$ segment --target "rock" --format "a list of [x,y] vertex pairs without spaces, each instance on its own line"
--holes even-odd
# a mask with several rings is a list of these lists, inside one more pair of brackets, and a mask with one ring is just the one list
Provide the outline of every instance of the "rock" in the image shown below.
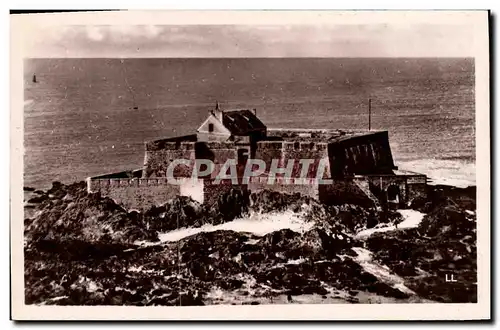
[[211,223],[215,225],[233,220],[238,217],[240,217],[247,213],[250,202],[250,197],[247,191],[233,188],[228,192],[224,194],[221,194],[215,203],[209,206],[205,206],[204,212],[210,220]]
[[68,194],[66,194],[62,199],[62,201],[73,201],[74,199],[74,197],[72,195]]
[[408,298],[408,295],[397,289],[393,288],[386,284],[381,282],[376,282],[372,284],[367,286],[367,291],[372,292],[382,296],[391,297],[398,299],[404,299]]
[[162,206],[153,206],[144,213],[144,220],[151,230],[163,232],[188,227],[199,227],[208,223],[215,225],[234,220],[235,218],[243,216],[248,210],[248,197],[245,192],[237,189],[231,189],[230,191],[220,196],[217,202],[212,205],[202,205],[188,197],[184,196],[178,196],[170,200]]
[[412,209],[420,211],[427,211],[430,207],[431,209],[432,205],[428,198],[421,196],[415,198],[410,202],[409,207]]
[[269,250],[276,251],[283,251],[291,249],[295,244],[300,244],[300,240],[301,234],[296,232],[289,229],[280,229],[282,230],[275,231],[271,233],[267,234],[261,238],[257,244],[262,247]]
[[41,203],[49,199],[50,198],[46,195],[42,195],[38,196],[35,196],[29,199],[28,202],[28,203],[35,204]]
[[144,213],[144,220],[150,229],[155,231],[164,232],[180,228],[191,227],[195,224],[201,225],[202,224],[198,221],[203,218],[203,209],[200,204],[189,197],[185,196],[177,196],[163,205],[158,207],[154,206]]
[[181,294],[177,300],[174,303],[175,306],[203,306],[204,304],[202,298],[198,295],[190,291],[189,292],[185,294]]
[[215,283],[220,287],[225,290],[234,290],[238,289],[242,287],[244,283],[243,281],[238,279],[234,279],[228,278],[229,279],[220,280]]
[[466,212],[455,205],[447,205],[436,208],[424,217],[418,228],[421,234],[428,236],[443,236],[464,237],[468,234],[473,233],[475,234],[476,228],[476,221],[468,221]]
[[402,276],[416,276],[419,274],[418,273],[414,266],[410,263],[403,261],[399,261],[399,262],[392,265],[391,264],[391,269],[396,273]]
[[252,193],[250,198],[252,202],[251,209],[257,212],[284,211],[282,210],[290,209],[295,211],[299,211],[303,204],[319,203],[311,198],[309,197],[298,194],[289,194],[268,190],[264,190],[257,193]]
[[[390,233],[378,233],[368,238],[367,242],[367,248],[374,252],[375,258],[386,265],[397,274],[405,279],[405,284],[421,297],[442,302],[472,302],[477,300],[476,257],[476,223],[475,216],[468,214],[454,199],[461,199],[456,195],[451,197],[442,194],[439,200],[429,202],[426,206],[428,213],[424,217],[418,228],[401,230]],[[444,284],[442,274],[448,272],[462,277],[458,288]],[[455,290],[463,290],[464,294],[460,296]],[[384,295],[393,294],[383,289]]]
[[138,239],[157,239],[157,234],[146,229],[144,223],[137,219],[128,217],[126,211],[108,198],[101,198],[99,194],[87,194],[85,185],[81,183],[66,186],[56,182],[50,190],[53,200],[46,194],[41,194],[32,198],[27,202],[38,203],[38,212],[34,212],[35,216],[30,221],[25,228],[25,236],[28,247],[41,239],[51,239],[56,241],[84,241],[94,245],[102,242],[116,244],[129,244]]
[[46,192],[50,195],[48,196],[54,196],[50,198],[62,198],[66,193],[65,188],[67,187],[60,182],[56,181],[52,183],[52,187]]
[[23,189],[23,191],[28,191],[30,192],[35,191],[35,188],[26,186],[24,186]]

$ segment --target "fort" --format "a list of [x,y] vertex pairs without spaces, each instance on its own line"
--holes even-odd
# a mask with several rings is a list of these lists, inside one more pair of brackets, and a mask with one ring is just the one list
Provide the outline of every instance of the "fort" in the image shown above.
[[[387,131],[359,131],[324,129],[270,129],[258,118],[255,110],[221,110],[218,105],[210,110],[207,117],[194,134],[146,142],[144,164],[140,169],[86,178],[88,192],[98,192],[113,199],[126,208],[143,210],[155,205],[159,205],[178,195],[189,196],[200,203],[213,204],[218,196],[233,189],[241,189],[250,192],[257,192],[265,189],[293,194],[298,193],[309,196],[329,205],[354,203],[377,207],[406,208],[416,198],[426,196],[427,177],[422,174],[399,170],[394,164]],[[234,160],[237,180],[216,178],[219,173],[226,172],[227,160]],[[257,161],[265,166],[258,170],[252,167]],[[248,163],[252,168],[252,176],[248,177]],[[176,179],[176,183],[171,182],[172,174]],[[199,165],[202,160],[205,167]]]

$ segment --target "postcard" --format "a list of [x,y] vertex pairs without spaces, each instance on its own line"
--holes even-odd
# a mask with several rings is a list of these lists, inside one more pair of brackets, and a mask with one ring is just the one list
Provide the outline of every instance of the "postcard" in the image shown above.
[[11,15],[11,228],[12,320],[490,320],[490,256],[489,11],[114,11]]

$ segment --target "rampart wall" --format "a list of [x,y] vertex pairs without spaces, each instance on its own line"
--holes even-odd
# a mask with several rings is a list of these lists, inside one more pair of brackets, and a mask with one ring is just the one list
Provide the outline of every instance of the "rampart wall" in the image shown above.
[[100,192],[102,196],[106,196],[112,198],[116,203],[121,205],[128,209],[147,210],[153,205],[160,205],[177,196],[190,196],[194,199],[202,203],[203,201],[203,184],[201,181],[193,182],[191,179],[179,185],[169,184],[166,178],[146,178],[110,179],[100,179],[88,178],[87,183],[88,193]]
[[208,142],[162,142],[160,149],[157,144],[146,144],[145,167],[143,173],[143,178],[154,177],[166,177],[168,168],[174,160],[185,159],[190,161],[189,165],[180,164],[175,166],[173,173],[174,177],[192,177],[196,159],[207,159],[212,161],[216,165],[211,175],[215,176],[219,171],[223,164],[229,159],[237,159],[237,152],[234,143],[212,141]]
[[314,161],[309,166],[308,174],[304,177],[312,178],[316,178],[319,165],[321,160],[324,160],[324,164],[326,165],[322,178],[330,177],[330,172],[328,158],[328,147],[327,143],[319,142],[302,142],[298,141],[294,142],[286,141],[261,141],[257,143],[256,158],[262,160],[266,163],[266,169],[269,170],[274,159],[278,159],[279,163],[278,164],[279,168],[285,168],[290,160],[292,160],[294,164],[292,172],[292,177],[301,177],[302,166],[299,161],[302,159],[310,159]]
[[[167,177],[167,170],[169,166],[174,160],[181,159],[189,159],[194,165],[195,155],[195,142],[162,142],[162,148],[157,148],[153,145],[147,144],[146,149],[145,161],[143,174],[143,178],[156,177]],[[192,165],[184,165],[180,164],[180,165],[175,166],[173,173],[174,177],[190,177],[192,173]]]
[[146,150],[152,151],[153,150],[159,150],[167,148],[173,143],[190,142],[196,142],[197,140],[197,135],[195,134],[191,134],[193,135],[189,135],[173,137],[146,142],[145,144]]
[[325,142],[332,138],[337,138],[343,136],[348,133],[342,130],[320,129],[283,129],[273,128],[267,130],[267,138],[274,139],[278,138],[282,140],[288,141],[321,142]]
[[[320,184],[317,179],[308,178],[306,182],[293,178],[289,181],[281,177],[275,177],[274,182],[270,184],[267,177],[252,177],[247,185],[233,184],[231,180],[225,180],[220,183],[216,183],[212,180],[206,180],[186,178],[181,184],[173,184],[168,182],[167,178],[124,178],[120,179],[112,178],[103,179],[89,178],[87,182],[89,192],[99,192],[103,195],[111,198],[128,209],[146,210],[153,205],[160,205],[177,196],[189,196],[201,203],[212,205],[223,195],[233,189],[248,190],[249,193],[270,190],[290,194],[298,193],[318,200],[328,205],[355,204],[370,207],[376,207],[387,202],[387,189],[391,186],[397,186],[399,190],[400,207],[404,207],[417,197],[425,197],[427,191],[426,176],[399,176],[381,175],[379,176],[363,176],[341,179],[334,179],[332,184]],[[363,189],[365,182],[367,187]]]
[[228,159],[237,161],[237,151],[236,147],[234,143],[220,142],[216,142],[212,141],[201,144],[198,149],[197,158],[200,159],[209,159],[214,163],[214,167],[211,173],[211,178],[215,178],[216,174],[217,176]]

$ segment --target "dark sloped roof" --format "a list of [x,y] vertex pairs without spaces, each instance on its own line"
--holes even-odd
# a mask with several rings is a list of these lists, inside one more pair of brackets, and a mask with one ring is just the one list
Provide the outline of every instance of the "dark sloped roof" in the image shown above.
[[223,111],[223,125],[234,135],[245,135],[249,132],[266,129],[266,127],[251,110],[235,110],[233,111]]

